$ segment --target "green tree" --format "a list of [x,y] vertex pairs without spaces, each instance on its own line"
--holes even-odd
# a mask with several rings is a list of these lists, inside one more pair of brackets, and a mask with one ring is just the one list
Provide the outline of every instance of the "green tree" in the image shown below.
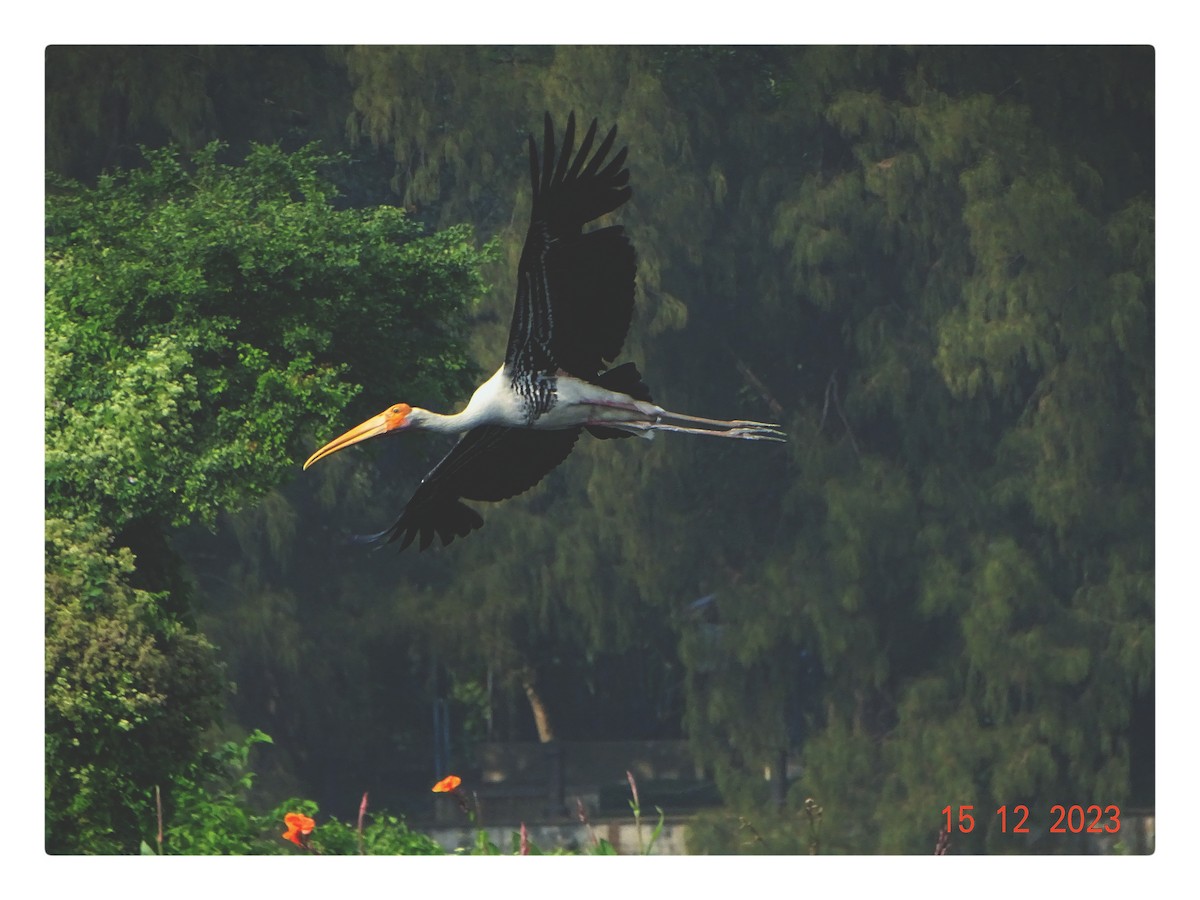
[[[759,344],[762,357],[800,360],[824,381],[805,390],[776,530],[795,541],[770,553],[723,607],[728,677],[688,696],[691,738],[720,770],[748,775],[771,759],[756,722],[781,720],[800,679],[761,678],[752,704],[737,696],[755,673],[806,647],[821,660],[820,700],[801,753],[806,772],[792,797],[816,796],[825,809],[826,850],[929,852],[945,797],[970,797],[985,808],[1070,794],[1135,799],[1138,708],[1153,702],[1152,222],[1145,122],[1151,81],[1148,52],[879,50],[830,49],[798,53],[775,73],[782,97],[778,123],[785,143],[808,148],[773,206],[770,238],[784,267],[763,266],[763,299],[799,295],[800,304],[767,305],[778,341]],[[1002,850],[1014,846],[988,821],[966,846]],[[1096,100],[1061,123],[1062,98],[1076,95]],[[804,387],[805,376],[778,379],[772,366],[769,383]],[[798,354],[786,343],[807,329],[812,337]],[[1153,765],[1143,745],[1138,765]]]
[[166,596],[133,588],[134,560],[129,548],[114,546],[111,536],[91,515],[64,518],[48,515],[46,523],[46,844],[48,852],[134,852],[139,838],[148,836],[153,818],[153,785],[162,784],[200,751],[203,732],[220,712],[225,687],[212,645],[165,610]]
[[212,525],[222,511],[243,507],[294,472],[318,429],[326,433],[344,422],[345,409],[363,383],[408,384],[433,392],[467,377],[460,337],[470,301],[480,293],[480,255],[463,227],[427,235],[397,208],[336,209],[336,188],[322,172],[339,164],[308,147],[290,155],[271,147],[255,147],[241,166],[219,162],[220,145],[211,145],[186,164],[170,151],[147,151],[145,168],[102,176],[94,188],[53,178],[47,202],[46,322],[47,686],[47,847],[55,852],[114,852],[133,849],[148,832],[147,800],[153,787],[194,759],[223,699],[224,687],[212,646],[193,628],[185,576],[167,541],[173,529],[194,522]]

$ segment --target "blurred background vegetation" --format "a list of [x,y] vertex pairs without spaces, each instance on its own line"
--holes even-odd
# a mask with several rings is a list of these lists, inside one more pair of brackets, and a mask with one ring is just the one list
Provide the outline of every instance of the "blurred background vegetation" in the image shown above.
[[[423,808],[438,763],[469,767],[478,740],[536,740],[531,689],[560,740],[685,738],[727,804],[706,829],[724,835],[741,816],[781,817],[779,852],[806,852],[805,797],[822,803],[821,852],[930,852],[946,804],[1093,803],[1152,808],[1154,796],[1154,60],[1151,48],[632,47],[178,47],[50,47],[46,54],[46,841],[49,852],[134,852],[155,834],[154,786],[161,786],[168,823],[196,817],[198,790],[234,817],[298,795],[350,820],[363,791],[393,812]],[[639,252],[639,307],[625,352],[668,408],[782,422],[791,440],[781,447],[693,440],[587,443],[531,493],[483,511],[486,528],[449,548],[422,554],[367,551],[346,538],[386,527],[445,443],[420,436],[340,455],[302,476],[299,464],[324,440],[396,401],[452,410],[502,356],[529,200],[525,138],[546,111],[616,122],[629,149],[634,199],[619,213]],[[790,754],[801,772],[779,811],[762,773]],[[987,815],[959,851],[1015,849]],[[247,843],[198,842],[177,833],[178,851],[247,852]]]

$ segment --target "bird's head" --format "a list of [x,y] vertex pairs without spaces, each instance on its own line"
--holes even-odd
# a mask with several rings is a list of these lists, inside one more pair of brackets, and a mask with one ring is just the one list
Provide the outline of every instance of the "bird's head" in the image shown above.
[[305,470],[317,461],[349,446],[376,436],[403,430],[417,425],[421,411],[403,403],[399,403],[355,427],[328,443],[313,454],[304,465]]

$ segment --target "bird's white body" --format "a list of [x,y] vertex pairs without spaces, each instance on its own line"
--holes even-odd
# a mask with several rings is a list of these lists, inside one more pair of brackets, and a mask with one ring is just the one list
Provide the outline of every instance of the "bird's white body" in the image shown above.
[[530,420],[519,393],[513,387],[513,376],[503,364],[493,375],[476,389],[465,408],[459,414],[444,416],[421,409],[412,409],[412,425],[433,430],[460,433],[477,426],[490,425],[538,430],[562,430],[589,425],[627,426],[629,430],[648,438],[653,437],[652,426],[667,413],[661,407],[600,386],[561,372],[554,377],[554,402],[550,409]]
[[506,366],[501,366],[493,376],[476,390],[464,412],[469,412],[475,407],[501,413],[501,420],[493,423],[516,427],[528,427],[537,430],[557,430],[587,425],[642,419],[649,422],[661,416],[664,411],[655,404],[637,400],[626,394],[612,391],[561,371],[554,377],[555,393],[554,404],[548,411],[530,421],[523,409],[518,395],[513,389],[513,377]]

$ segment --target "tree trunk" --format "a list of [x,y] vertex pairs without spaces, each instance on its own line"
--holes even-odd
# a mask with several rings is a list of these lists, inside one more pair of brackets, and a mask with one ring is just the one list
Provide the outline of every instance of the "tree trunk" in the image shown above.
[[536,674],[531,668],[525,668],[521,675],[521,682],[531,707],[540,742],[545,743],[552,742],[555,738],[546,707],[536,689]]

